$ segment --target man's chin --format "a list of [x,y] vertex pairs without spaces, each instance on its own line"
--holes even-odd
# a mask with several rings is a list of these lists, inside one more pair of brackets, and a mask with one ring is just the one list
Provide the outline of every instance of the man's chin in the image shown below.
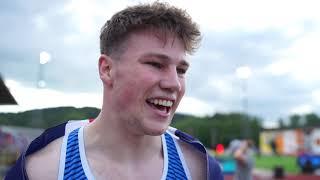
[[165,127],[161,128],[154,128],[148,129],[146,130],[146,134],[147,134],[151,136],[159,136],[163,134],[164,134],[167,129],[167,127],[163,128]]

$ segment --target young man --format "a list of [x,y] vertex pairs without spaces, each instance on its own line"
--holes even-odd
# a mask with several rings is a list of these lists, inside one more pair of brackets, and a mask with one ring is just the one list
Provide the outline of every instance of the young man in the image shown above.
[[208,156],[204,148],[195,140],[183,133],[169,126],[180,101],[185,92],[185,77],[189,64],[185,54],[191,53],[196,49],[200,41],[200,32],[197,26],[185,11],[162,3],[157,2],[150,5],[146,4],[129,7],[115,14],[102,28],[100,38],[99,74],[103,84],[103,104],[100,113],[96,119],[90,122],[84,121],[71,122],[48,130],[31,144],[26,152],[8,174],[6,178],[20,177],[34,179],[171,179],[222,179],[220,167],[212,158]]

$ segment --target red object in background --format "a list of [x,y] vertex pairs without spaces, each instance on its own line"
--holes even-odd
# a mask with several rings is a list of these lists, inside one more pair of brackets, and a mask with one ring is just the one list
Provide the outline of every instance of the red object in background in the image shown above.
[[224,153],[224,148],[223,144],[217,144],[216,149],[216,154],[220,155]]

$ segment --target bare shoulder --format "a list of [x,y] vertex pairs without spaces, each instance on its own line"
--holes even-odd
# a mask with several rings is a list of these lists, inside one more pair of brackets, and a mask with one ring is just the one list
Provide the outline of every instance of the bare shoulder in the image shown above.
[[192,178],[193,179],[199,180],[206,179],[206,155],[200,152],[190,145],[182,141],[178,141],[182,151],[187,164]]
[[57,179],[58,175],[59,164],[60,154],[61,145],[63,140],[63,137],[62,137],[55,140],[42,149],[26,157],[26,169],[29,179],[34,180],[41,179],[45,179],[49,180],[52,179]]

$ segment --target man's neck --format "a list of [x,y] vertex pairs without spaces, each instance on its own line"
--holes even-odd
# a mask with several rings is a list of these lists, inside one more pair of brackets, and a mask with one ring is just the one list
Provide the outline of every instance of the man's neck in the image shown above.
[[85,142],[86,152],[92,151],[97,153],[101,153],[111,157],[115,160],[122,161],[139,161],[157,156],[162,156],[162,147],[161,136],[138,135],[131,132],[124,127],[119,124],[117,120],[111,119],[103,119],[100,115],[95,121],[85,128],[84,135]]
[[159,179],[163,176],[164,161],[161,138],[160,136],[135,135],[125,131],[123,127],[114,124],[115,121],[104,119],[97,119],[84,128],[84,140],[86,157],[94,176],[98,179],[152,179],[154,178]]

